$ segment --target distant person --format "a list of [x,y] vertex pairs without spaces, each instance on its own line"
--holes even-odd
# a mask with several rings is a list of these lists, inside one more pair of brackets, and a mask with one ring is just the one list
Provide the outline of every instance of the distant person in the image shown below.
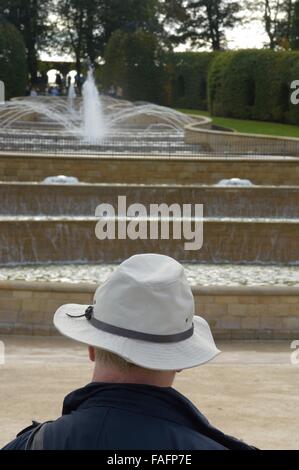
[[56,73],[56,75],[55,84],[59,87],[63,86],[62,85],[62,78],[60,74],[61,73]]
[[78,72],[75,77],[75,87],[77,91],[77,94],[81,95],[81,89],[84,82],[84,76],[82,74],[78,74]]
[[53,96],[59,96],[60,94],[60,92],[58,88],[56,87],[51,87],[50,95]]
[[123,91],[122,87],[118,86],[116,90],[116,96],[118,99],[122,99],[123,97]]
[[108,95],[114,98],[116,97],[116,89],[113,84],[109,87],[108,91]]
[[48,450],[95,449],[124,449],[211,450],[241,449],[249,450],[253,448],[213,427],[191,402],[172,387],[177,372],[206,363],[212,359],[220,352],[215,345],[209,326],[203,318],[194,315],[194,299],[182,266],[172,258],[157,254],[143,254],[133,256],[121,264],[95,293],[92,305],[67,304],[60,307],[55,313],[54,324],[61,333],[70,338],[88,345],[89,359],[95,363],[92,382],[80,389],[74,391],[65,397],[61,418],[42,424],[34,423],[19,433],[17,438],[3,449],[44,449]]
[[37,97],[38,95],[37,91],[33,88],[32,88],[30,92],[30,96],[33,97]]
[[44,86],[47,86],[48,82],[48,77],[47,73],[43,72],[42,73],[42,82]]

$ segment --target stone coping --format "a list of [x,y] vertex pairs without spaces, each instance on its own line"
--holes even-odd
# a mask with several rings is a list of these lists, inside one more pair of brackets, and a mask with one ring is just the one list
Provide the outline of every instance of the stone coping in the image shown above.
[[[31,224],[54,224],[52,223],[83,224],[97,222],[100,218],[98,216],[88,215],[50,215],[52,216],[44,215],[40,215],[36,216],[32,215],[11,215],[13,216],[0,215],[0,224],[30,223]],[[219,224],[221,225],[226,224],[253,225],[260,225],[264,224],[268,226],[273,225],[275,226],[283,224],[285,226],[293,226],[299,224],[299,218],[271,217],[223,217],[221,218],[216,216],[214,217],[204,217],[201,219],[204,224]],[[161,220],[157,217],[144,216],[137,219],[140,221],[145,221],[148,223],[152,220]],[[188,220],[194,223],[197,219],[193,217],[186,219],[180,216],[179,221]],[[136,220],[134,216],[127,216],[122,219],[126,221]],[[117,215],[106,218],[106,220],[117,220],[121,219]],[[165,218],[171,222],[172,222],[173,218]]]
[[199,123],[191,123],[184,126],[184,129],[197,132],[201,132],[209,134],[222,136],[237,137],[246,137],[260,139],[264,139],[276,141],[280,141],[298,143],[299,146],[299,138],[293,137],[277,136],[265,134],[259,134],[239,132],[234,131],[229,133],[229,135],[227,131],[216,130],[210,129],[202,129],[199,125]]
[[159,188],[164,189],[209,189],[217,191],[229,190],[246,191],[262,191],[266,189],[291,190],[299,190],[299,185],[265,185],[239,186],[232,185],[230,186],[220,186],[212,184],[193,184],[155,183],[151,184],[135,183],[93,183],[81,181],[77,184],[47,183],[40,181],[0,181],[0,186],[19,187],[47,187],[45,188],[54,187],[64,189],[71,188],[69,189],[94,188],[118,188],[159,189]]
[[[199,126],[206,129],[207,127],[212,126],[213,122],[213,119],[207,116],[195,114],[190,114],[189,112],[188,116],[193,119],[194,123],[189,124],[186,126],[190,125],[195,126]],[[185,125],[184,128],[186,127]]]
[[[197,295],[230,296],[234,295],[243,296],[295,296],[299,296],[299,286],[283,286],[279,285],[275,286],[257,286],[253,285],[251,286],[193,286],[192,289],[193,293]],[[93,293],[97,287],[97,283],[67,283],[38,281],[0,281],[0,290],[17,290],[24,291],[28,290],[35,291],[64,292]]]
[[[210,154],[197,152],[199,153],[196,155],[183,155],[179,156],[175,155],[165,155],[161,154],[157,155],[126,155],[88,154],[84,155],[80,154],[65,154],[17,152],[5,151],[0,151],[0,158],[5,158],[10,159],[14,158],[29,159],[33,160],[38,159],[72,160],[108,160],[126,160],[163,161],[214,161],[226,161],[253,162],[259,161],[264,163],[279,162],[289,162],[298,165],[298,157],[292,156],[272,156],[262,155],[242,156],[220,156],[216,155],[211,152]],[[214,132],[202,128],[202,132]],[[233,136],[237,134],[229,134]],[[213,131],[216,132],[222,133],[219,131]]]

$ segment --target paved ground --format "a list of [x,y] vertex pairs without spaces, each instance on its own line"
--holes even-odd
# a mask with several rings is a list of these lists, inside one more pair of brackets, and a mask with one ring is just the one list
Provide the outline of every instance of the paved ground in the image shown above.
[[[174,386],[190,398],[209,419],[212,423],[221,429],[261,448],[268,449],[299,449],[299,366],[290,365],[290,342],[224,342],[218,344],[224,353],[212,362],[201,367],[180,373]],[[0,366],[0,396],[1,400],[0,415],[0,447],[13,438],[17,431],[28,425],[32,418],[39,420],[53,419],[59,415],[63,398],[68,392],[89,382],[92,369],[86,358],[86,348],[62,338],[7,337],[0,338],[5,343],[6,363]]]

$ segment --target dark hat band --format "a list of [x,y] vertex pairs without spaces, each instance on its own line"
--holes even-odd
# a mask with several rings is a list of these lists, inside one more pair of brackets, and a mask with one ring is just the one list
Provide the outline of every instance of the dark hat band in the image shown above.
[[102,331],[127,338],[159,343],[174,343],[179,342],[185,340],[189,338],[193,335],[194,329],[194,324],[187,330],[183,332],[174,334],[164,335],[151,334],[147,333],[139,332],[132,330],[120,327],[106,323],[97,319],[93,315],[93,307],[89,306],[83,315],[75,316],[68,314],[66,314],[70,317],[75,318],[79,318],[85,316],[88,321],[96,328]]

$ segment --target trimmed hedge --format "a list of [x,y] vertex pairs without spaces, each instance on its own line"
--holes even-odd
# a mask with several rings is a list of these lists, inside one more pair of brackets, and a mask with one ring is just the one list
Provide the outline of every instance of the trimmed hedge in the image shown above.
[[207,98],[207,83],[208,71],[212,61],[218,53],[216,52],[203,52],[199,53],[193,52],[184,52],[180,53],[173,53],[168,55],[167,60],[168,65],[167,70],[168,79],[166,85],[167,94],[166,98],[167,104],[175,107],[197,109],[206,110],[208,105]]
[[107,45],[105,53],[105,65],[103,66],[102,77],[103,85],[106,90],[113,84],[116,87],[121,87],[125,98],[135,101],[146,101],[158,103],[163,103],[164,99],[165,68],[164,53],[157,37],[150,33],[142,30],[138,30],[132,34],[121,30],[116,30],[112,35]]
[[215,116],[283,122],[299,124],[299,107],[291,104],[290,98],[291,92],[290,85],[292,81],[299,78],[299,52],[293,52],[262,50],[242,50],[234,52],[223,52],[217,55],[210,67],[208,80],[209,108],[211,114]]
[[25,93],[27,82],[27,76],[26,53],[23,38],[17,29],[11,24],[5,21],[0,21],[0,79],[5,83],[5,98],[8,99],[15,96],[25,95]]
[[112,36],[106,49],[105,62],[102,75],[104,88],[108,89],[111,84],[123,87],[124,97],[133,100],[151,101],[173,107],[205,110],[209,110],[213,116],[217,116],[299,124],[299,105],[293,105],[290,100],[292,91],[290,85],[293,80],[299,80],[299,51],[274,51],[263,49],[258,49],[219,52],[204,52],[198,53],[188,52],[164,54],[156,38],[149,33],[142,31],[131,33],[116,31]]
[[200,109],[207,109],[208,102],[207,97],[207,83],[209,66],[218,52],[209,52],[195,53],[191,52],[175,53],[164,53],[155,37],[149,33],[142,31],[134,33],[128,33],[118,30],[111,36],[105,52],[105,63],[102,76],[103,87],[107,90],[111,84],[123,88],[125,98],[133,100],[151,101],[173,107]]

